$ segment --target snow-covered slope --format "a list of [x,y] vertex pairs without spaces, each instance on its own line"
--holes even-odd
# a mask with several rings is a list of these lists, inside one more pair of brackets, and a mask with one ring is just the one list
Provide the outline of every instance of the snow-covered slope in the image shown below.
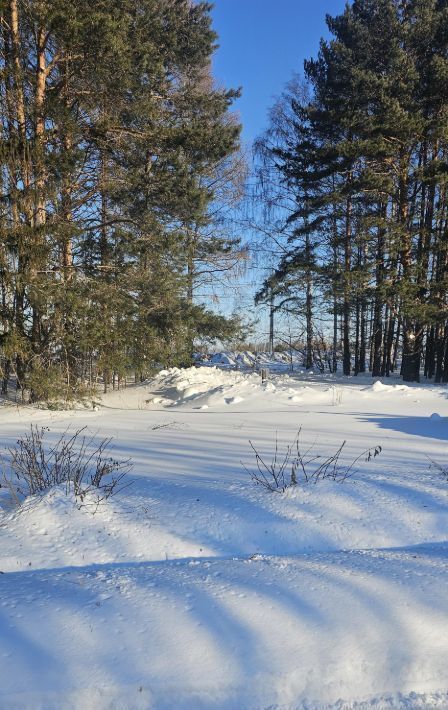
[[[272,374],[265,384],[257,374],[210,367],[163,371],[152,382],[105,396],[98,411],[53,412],[7,407],[0,410],[1,443],[9,445],[33,422],[49,425],[52,435],[86,425],[94,435],[115,437],[115,455],[134,458],[133,485],[102,505],[93,516],[90,505],[81,508],[59,489],[27,502],[21,511],[11,508],[6,491],[0,490],[0,695],[0,708],[189,708],[448,708],[448,482],[427,458],[443,462],[447,460],[448,404],[445,387],[414,386],[303,375]],[[269,462],[277,435],[281,452],[301,428],[302,445],[328,456],[346,439],[345,464],[375,444],[384,447],[380,458],[358,464],[351,478],[342,484],[327,479],[315,485],[302,482],[284,494],[270,493],[253,483],[243,467],[254,468],[249,439]]]

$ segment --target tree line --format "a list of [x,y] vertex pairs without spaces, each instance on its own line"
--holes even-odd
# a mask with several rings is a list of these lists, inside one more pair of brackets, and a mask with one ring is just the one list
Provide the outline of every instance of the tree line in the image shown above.
[[447,383],[448,379],[448,0],[354,0],[339,17],[326,17],[332,39],[321,42],[318,58],[305,62],[304,76],[291,81],[271,113],[269,130],[257,141],[258,200],[263,198],[265,209],[259,218],[269,243],[282,253],[257,296],[258,301],[272,303],[272,312],[284,310],[305,323],[308,367],[313,363],[313,345],[323,318],[327,334],[331,329],[333,345],[332,370],[337,370],[339,358],[345,375],[371,371],[374,376],[389,375],[400,367],[404,381],[418,381],[421,375]]
[[245,167],[239,151],[240,124],[229,110],[239,92],[216,87],[209,64],[217,42],[210,20],[211,4],[186,0],[39,0],[0,0],[0,376],[3,395],[13,384],[29,399],[78,396],[85,386],[101,380],[105,387],[131,370],[143,378],[155,364],[168,365],[190,362],[194,337],[223,337],[236,329],[236,321],[218,316],[194,300],[198,286],[231,268],[240,258],[239,246],[225,228],[228,211],[241,192]]

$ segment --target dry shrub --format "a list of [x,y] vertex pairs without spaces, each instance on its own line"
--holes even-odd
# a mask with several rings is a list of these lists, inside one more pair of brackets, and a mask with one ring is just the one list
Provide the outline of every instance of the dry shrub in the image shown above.
[[316,441],[303,452],[300,439],[302,429],[299,429],[294,441],[288,445],[283,453],[279,452],[278,435],[276,435],[273,454],[270,463],[265,460],[250,440],[249,443],[255,456],[256,470],[250,470],[242,464],[255,483],[272,492],[284,492],[287,488],[298,485],[299,482],[315,484],[322,480],[329,479],[339,483],[345,482],[355,471],[356,464],[363,459],[367,462],[379,455],[382,450],[382,446],[376,446],[366,450],[347,464],[342,463],[341,457],[346,444],[345,440],[331,456],[322,456],[315,453]]
[[16,500],[44,492],[56,486],[65,485],[67,495],[72,492],[81,504],[90,493],[94,493],[97,502],[104,501],[129,484],[123,481],[132,468],[132,460],[118,460],[110,455],[111,438],[97,439],[84,433],[85,427],[72,433],[66,432],[61,435],[54,444],[47,444],[46,437],[50,430],[46,427],[32,426],[23,437],[19,438],[14,446],[8,449],[9,459],[8,465],[9,473],[4,475],[3,484],[7,486]]

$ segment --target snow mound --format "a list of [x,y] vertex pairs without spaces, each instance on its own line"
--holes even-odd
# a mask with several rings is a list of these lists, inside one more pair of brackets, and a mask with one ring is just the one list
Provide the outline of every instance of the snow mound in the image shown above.
[[0,561],[0,573],[16,572],[21,570],[59,568],[114,563],[131,560],[135,563],[144,559],[163,560],[168,557],[185,557],[198,554],[210,555],[214,551],[204,544],[201,551],[199,546],[184,539],[167,525],[162,525],[155,519],[158,503],[146,495],[144,501],[134,492],[131,498],[121,493],[99,503],[95,495],[88,495],[81,504],[71,492],[66,493],[65,484],[53,488],[43,494],[27,498],[19,509],[0,518],[2,529],[2,545]]
[[203,366],[216,366],[227,369],[230,368],[242,370],[253,370],[255,367],[267,369],[272,372],[283,373],[289,372],[292,366],[296,373],[303,374],[305,371],[303,367],[303,354],[299,352],[279,352],[271,353],[267,352],[235,351],[222,351],[209,356],[197,356],[197,363]]
[[238,364],[248,367],[253,367],[256,363],[256,355],[248,351],[246,351],[238,354],[236,360]]
[[[342,404],[342,391],[335,380],[320,382],[310,373],[288,373],[267,368],[267,379],[262,379],[259,362],[256,369],[245,367],[240,369],[218,365],[197,366],[183,369],[174,367],[162,370],[153,378],[141,385],[129,387],[118,392],[111,392],[102,397],[102,405],[114,409],[140,410],[187,405],[199,409],[234,406],[249,400],[254,404],[261,404],[260,397],[265,403],[280,404],[291,407],[318,404],[325,406],[333,406]],[[401,391],[405,394],[415,393],[417,389],[396,385],[385,385],[379,381],[372,386],[362,388],[365,397],[372,393],[391,393]],[[239,362],[249,362],[250,353],[238,354]]]
[[389,392],[387,393],[396,392],[409,392],[412,388],[405,385],[389,385],[382,383],[379,379],[370,387],[366,388],[367,391],[372,391],[376,393],[383,392]]
[[243,402],[247,394],[251,394],[269,391],[275,391],[275,386],[271,383],[263,383],[260,374],[221,369],[217,367],[194,367],[187,369],[172,368],[168,370],[162,370],[152,381],[151,386],[164,394],[165,399],[170,398],[172,405],[192,404],[202,409],[211,405],[235,405]]
[[235,367],[235,358],[229,354],[225,353],[216,353],[211,357],[210,362],[214,365],[218,365],[230,366]]
[[[259,372],[223,369],[216,366],[186,368],[184,369],[172,368],[168,370],[162,370],[151,382],[149,386],[161,396],[161,402],[176,405],[190,404],[200,409],[212,406],[216,407],[238,404],[249,399],[253,400],[262,397],[266,401],[291,403],[288,405],[318,403],[330,405],[334,403],[334,387],[311,386],[287,374],[269,372],[267,380],[263,381]],[[156,403],[155,399],[149,401]]]

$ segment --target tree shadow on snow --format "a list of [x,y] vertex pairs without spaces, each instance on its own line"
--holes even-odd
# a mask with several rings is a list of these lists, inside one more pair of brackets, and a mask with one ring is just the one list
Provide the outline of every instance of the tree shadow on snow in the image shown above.
[[408,435],[445,441],[448,440],[448,418],[436,417],[419,417],[402,415],[398,416],[380,415],[382,416],[376,416],[360,417],[360,421],[376,424],[378,428],[403,433]]
[[[200,682],[206,688],[208,679],[200,677],[195,668],[194,652],[204,644],[214,659],[207,667],[224,696],[235,691],[253,693],[261,678],[268,678],[281,698],[285,674],[298,675],[304,688],[313,673],[320,684],[331,680],[334,673],[341,675],[342,685],[360,671],[372,683],[380,684],[392,665],[397,686],[407,685],[414,652],[421,642],[429,650],[425,627],[438,611],[446,613],[446,596],[442,595],[447,543],[382,551],[364,551],[291,558],[223,559],[186,559],[170,562],[117,563],[5,574],[3,589],[6,598],[20,597],[25,618],[39,602],[42,622],[46,622],[56,606],[60,609],[48,626],[44,647],[65,637],[66,648],[75,650],[63,658],[78,683],[88,674],[91,663],[103,679],[115,676],[115,683],[165,684]],[[31,659],[26,651],[26,640],[19,635],[9,638],[4,646],[12,650],[17,645],[17,671],[23,670]],[[51,687],[56,683],[51,676],[54,659],[47,658],[40,682]],[[420,620],[421,629],[415,626],[415,614]],[[36,686],[37,678],[31,678],[31,686]],[[111,645],[113,630],[117,643]],[[81,643],[83,654],[75,653]],[[377,652],[373,659],[369,655],[373,649]]]

